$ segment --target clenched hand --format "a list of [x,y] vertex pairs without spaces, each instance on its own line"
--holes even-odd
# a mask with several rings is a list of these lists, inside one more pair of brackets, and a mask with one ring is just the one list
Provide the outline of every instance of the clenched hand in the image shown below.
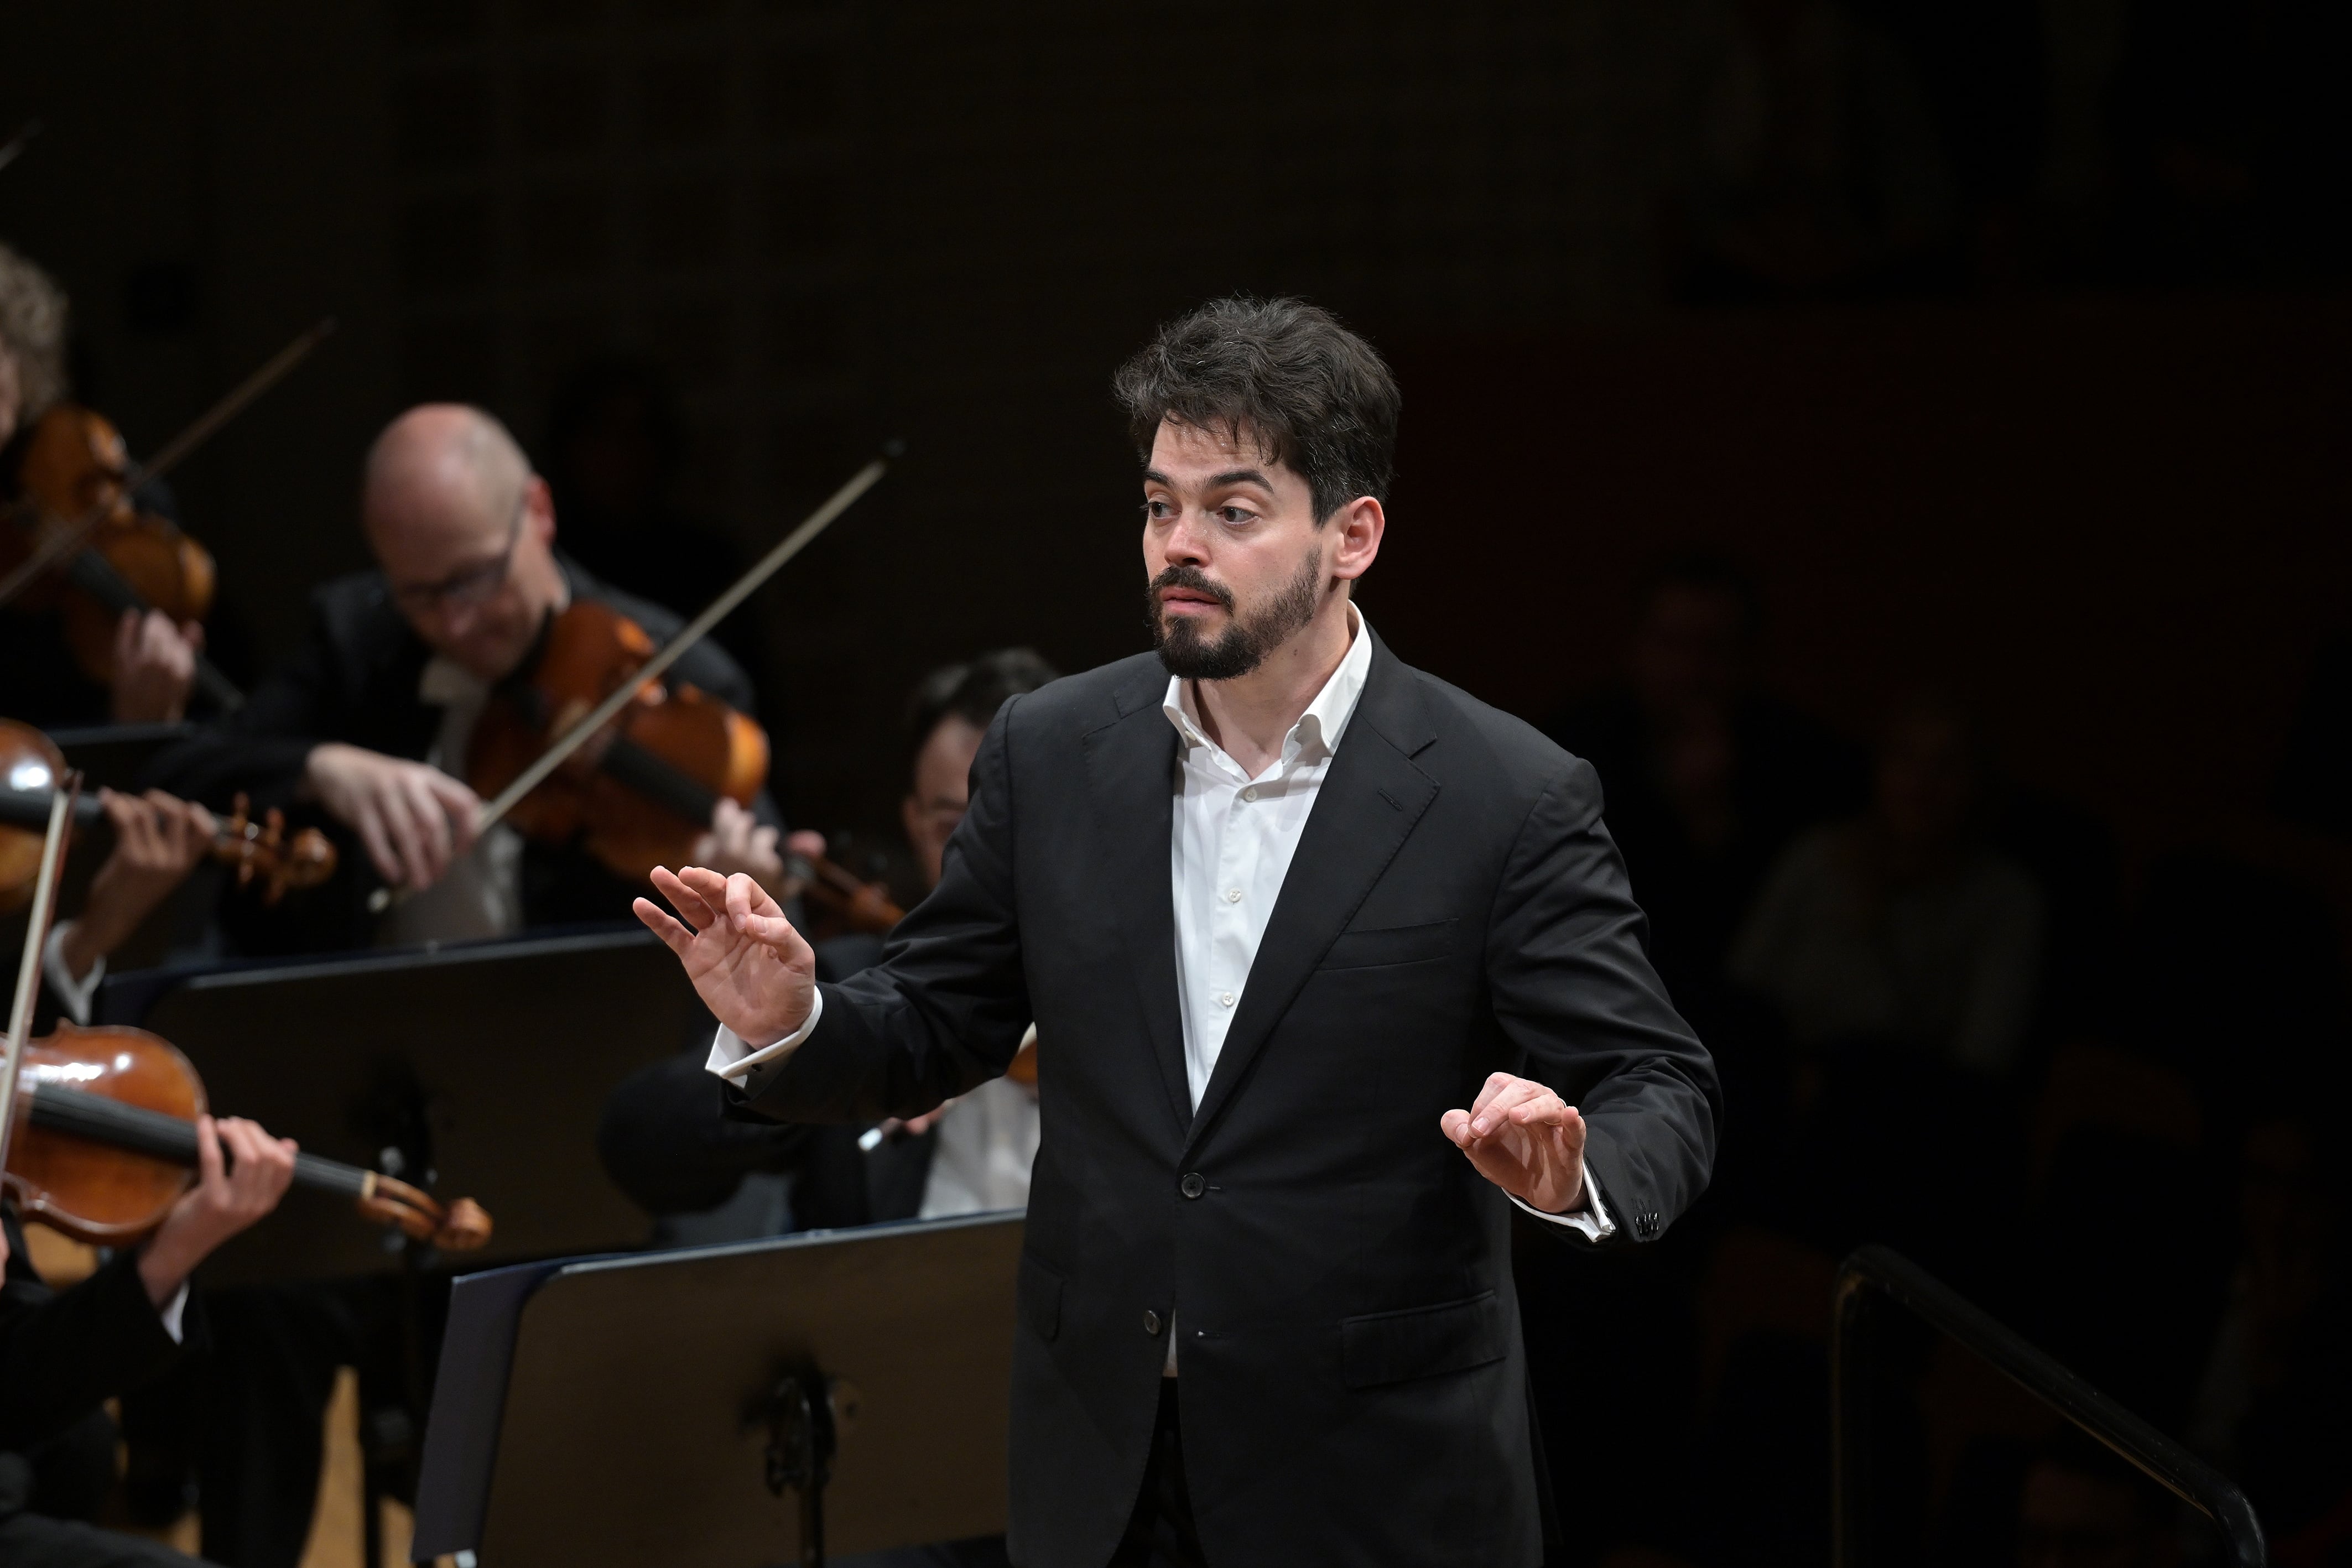
[[1588,1129],[1579,1112],[1543,1084],[1500,1072],[1490,1075],[1472,1108],[1447,1110],[1441,1118],[1441,1131],[1464,1152],[1479,1173],[1508,1194],[1546,1213],[1566,1213],[1583,1201],[1582,1160]]

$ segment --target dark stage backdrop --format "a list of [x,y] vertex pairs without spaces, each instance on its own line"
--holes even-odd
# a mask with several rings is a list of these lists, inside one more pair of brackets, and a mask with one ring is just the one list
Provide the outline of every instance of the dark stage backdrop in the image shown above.
[[[0,235],[53,268],[76,296],[87,391],[148,449],[301,327],[331,311],[343,329],[310,365],[184,471],[185,511],[221,561],[226,613],[264,659],[299,636],[306,587],[360,560],[352,492],[365,442],[404,403],[427,396],[481,400],[535,441],[551,386],[583,358],[615,348],[652,357],[678,384],[694,435],[683,501],[756,547],[891,434],[912,443],[900,473],[768,593],[763,687],[782,716],[779,785],[795,820],[827,826],[891,821],[902,693],[924,667],[992,645],[1026,642],[1074,669],[1140,646],[1132,465],[1104,389],[1110,368],[1163,315],[1216,291],[1299,291],[1340,308],[1394,353],[1408,391],[1396,529],[1366,601],[1399,650],[1498,703],[1530,715],[1608,673],[1636,570],[1668,548],[1706,542],[1752,560],[1772,598],[1774,679],[1856,730],[1900,685],[1932,676],[1982,696],[2017,770],[2155,832],[2256,803],[2310,650],[2347,616],[2347,306],[2326,298],[2063,298],[1714,316],[1669,309],[1660,235],[1690,117],[1687,7],[1624,0],[1147,8],[701,0],[404,0],[384,4],[122,2],[13,7],[0,68],[0,133],[37,114],[48,129],[0,182]],[[2053,68],[2051,187],[2084,206],[2110,37]]]

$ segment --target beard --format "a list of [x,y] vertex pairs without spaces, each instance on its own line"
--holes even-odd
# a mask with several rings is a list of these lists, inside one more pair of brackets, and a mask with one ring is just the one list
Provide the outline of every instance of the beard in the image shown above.
[[[1250,674],[1276,648],[1308,624],[1318,606],[1323,586],[1318,550],[1309,549],[1294,576],[1261,608],[1247,616],[1238,612],[1233,592],[1191,565],[1171,566],[1152,580],[1147,589],[1147,614],[1159,656],[1172,676],[1194,680],[1228,680]],[[1162,609],[1157,595],[1173,586],[1211,595],[1228,612],[1225,631],[1213,639],[1204,634],[1192,617],[1170,617]]]

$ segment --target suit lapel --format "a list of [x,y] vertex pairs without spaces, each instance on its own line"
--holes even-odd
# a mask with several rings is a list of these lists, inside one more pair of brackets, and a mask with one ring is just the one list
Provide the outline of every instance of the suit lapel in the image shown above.
[[1166,676],[1150,679],[1157,663],[1113,695],[1118,716],[1083,738],[1103,873],[1108,889],[1161,1082],[1179,1131],[1192,1120],[1178,1005],[1171,864],[1174,778],[1179,737],[1160,710]]
[[[1244,995],[1190,1130],[1186,1153],[1197,1145],[1311,974],[1413,830],[1440,789],[1411,758],[1434,738],[1420,690],[1409,673],[1376,638],[1365,687],[1323,781],[1246,979]],[[1172,966],[1165,990],[1173,998]]]

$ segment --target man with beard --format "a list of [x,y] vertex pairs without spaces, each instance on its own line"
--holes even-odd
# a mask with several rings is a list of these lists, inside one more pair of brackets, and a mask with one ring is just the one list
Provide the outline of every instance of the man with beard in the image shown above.
[[1531,1568],[1543,1555],[1544,1513],[1508,1249],[1513,1203],[1580,1243],[1654,1240],[1705,1186],[1716,1136],[1714,1069],[1657,982],[1591,768],[1524,726],[1396,660],[1349,599],[1380,549],[1400,393],[1377,353],[1326,313],[1296,301],[1215,301],[1168,325],[1116,378],[1143,465],[1142,542],[1156,650],[1008,702],[988,729],[937,890],[902,923],[881,966],[820,988],[810,947],[752,880],[697,868],[655,875],[687,923],[639,901],[723,1024],[709,1060],[744,1105],[774,1117],[817,1122],[914,1115],[1006,1070],[1031,1019],[1041,1039],[1042,1142],[1032,1178],[1012,1388],[1010,1555],[1039,1568],[1154,1563],[1470,1562]]

